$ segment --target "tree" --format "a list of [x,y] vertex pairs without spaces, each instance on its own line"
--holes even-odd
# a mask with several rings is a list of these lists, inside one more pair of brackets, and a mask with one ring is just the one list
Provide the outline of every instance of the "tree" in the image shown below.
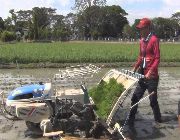
[[128,24],[126,24],[123,28],[123,37],[126,38],[131,39],[129,38],[134,38],[134,33],[132,27]]
[[103,13],[102,17],[103,17],[102,23],[102,27],[101,32],[102,30],[102,36],[105,37],[117,37],[122,36],[122,32],[124,25],[126,25],[128,22],[126,17],[125,17],[127,14],[124,9],[123,10],[120,6],[114,5],[110,6],[108,6],[102,7],[103,12],[101,13]]
[[15,40],[16,36],[13,32],[10,32],[5,30],[5,32],[4,30],[1,36],[1,40],[4,42],[7,42]]
[[[95,17],[95,16],[91,14],[94,13],[95,13],[96,17],[97,16],[100,15],[96,12],[93,11],[97,10],[97,7],[101,7],[105,5],[106,4],[106,0],[75,0],[75,9],[77,10],[78,16],[78,21],[76,22],[80,23],[80,25],[79,25],[77,23],[79,30],[79,34],[80,36],[89,37],[96,36],[98,32],[93,29],[92,28],[92,22],[93,24],[92,18]],[[81,28],[80,26],[81,24],[83,26]],[[83,24],[83,20],[85,20],[85,21]]]
[[135,19],[134,24],[132,26],[132,34],[133,34],[132,38],[137,39],[141,38],[140,37],[140,34],[136,27],[140,21],[140,19]]
[[68,40],[69,37],[71,32],[70,31],[70,30],[66,24],[65,23],[65,17],[62,15],[56,15],[56,21],[53,27],[53,37],[55,40],[59,40],[64,41]]
[[11,18],[14,25],[16,26],[17,18],[17,17],[15,13],[14,9],[12,9],[8,12],[11,14]]
[[14,25],[12,23],[12,19],[9,17],[6,18],[8,19],[4,19],[4,25],[6,30],[9,31],[14,31]]
[[177,12],[173,14],[171,18],[177,21],[180,26],[180,12]]
[[20,21],[29,21],[32,17],[32,10],[20,10],[16,12],[17,14],[17,20]]
[[54,15],[53,20],[54,25],[53,26],[53,39],[58,40],[60,39],[60,29],[61,31],[60,27],[61,29],[64,25],[64,23],[63,19],[64,21],[64,16],[62,15]]
[[30,10],[22,10],[15,12],[17,13],[16,17],[17,15],[16,29],[16,30],[21,31],[19,32],[24,33],[22,31],[25,29],[29,29],[30,27],[29,28],[29,23],[32,19],[32,11]]
[[153,19],[154,29],[155,33],[157,34],[159,38],[166,39],[166,40],[175,36],[175,32],[179,27],[179,26],[176,20],[168,18],[164,18],[160,17],[159,18],[155,18]]
[[28,20],[28,32],[26,36],[25,34],[25,39],[30,39],[30,40],[34,39],[34,27],[33,29],[34,26],[31,20]]
[[76,9],[80,12],[84,11],[86,8],[90,8],[92,6],[104,6],[106,4],[106,0],[75,0],[75,9]]
[[179,24],[179,28],[176,29],[175,34],[176,37],[180,35],[180,12],[177,12],[173,14],[171,18],[173,19]]
[[[112,6],[108,6],[102,7],[96,6],[92,6],[84,10],[82,13],[78,14],[78,30],[81,36],[86,38],[93,37],[93,39],[97,39],[99,37],[118,37],[122,35],[122,32],[124,25],[128,23],[128,22],[125,16],[127,14],[120,6],[116,6],[114,5]],[[97,16],[94,16],[95,15]]]
[[[84,37],[88,38],[89,37],[93,37],[97,38],[96,36],[98,35],[100,31],[100,27],[102,24],[102,9],[98,6],[92,6],[90,7],[85,10],[80,14],[78,14],[77,27],[79,31],[79,35],[80,37]],[[97,16],[94,16],[95,15]]]
[[34,38],[35,40],[39,39],[39,36],[41,32],[39,31],[41,31],[47,27],[48,26],[50,26],[52,18],[56,10],[56,9],[41,7],[43,8],[35,7],[34,7],[32,11],[32,18],[33,24],[34,34]]
[[72,13],[67,14],[64,18],[64,22],[69,31],[71,35],[72,40],[73,39],[77,38],[77,15]]
[[4,24],[4,22],[2,18],[0,16],[0,32],[1,32],[5,29]]

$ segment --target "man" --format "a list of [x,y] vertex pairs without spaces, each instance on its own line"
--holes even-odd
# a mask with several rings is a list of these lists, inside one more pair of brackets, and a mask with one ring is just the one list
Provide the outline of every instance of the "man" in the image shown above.
[[[139,101],[143,96],[145,91],[146,91],[147,89],[149,94],[154,93],[149,97],[150,101],[150,105],[152,108],[156,124],[161,122],[161,115],[157,99],[157,88],[159,80],[158,71],[158,65],[160,61],[160,60],[159,39],[151,32],[151,21],[147,18],[143,18],[136,27],[140,32],[141,37],[140,44],[140,51],[138,59],[134,66],[133,70],[134,72],[138,70],[141,74],[145,75],[145,79],[140,79],[132,97],[131,102],[132,100],[131,105],[133,105]],[[128,123],[130,127],[134,126],[135,115],[137,111],[138,106],[135,106],[130,112],[129,120]]]

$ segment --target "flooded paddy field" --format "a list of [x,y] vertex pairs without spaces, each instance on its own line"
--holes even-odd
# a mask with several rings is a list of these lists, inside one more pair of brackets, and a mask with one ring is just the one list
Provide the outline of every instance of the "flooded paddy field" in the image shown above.
[[[53,77],[53,68],[52,70],[42,69],[44,70],[38,69],[22,69],[18,70],[8,69],[1,69],[0,72],[0,89],[7,93],[13,89],[19,86],[33,83],[37,83],[42,81],[43,82],[50,82]],[[58,72],[58,69],[54,70],[54,71]]]
[[[162,67],[159,72],[160,76],[158,91],[158,99],[162,116],[163,122],[160,128],[154,128],[153,125],[153,120],[154,122],[152,110],[149,104],[149,100],[146,100],[139,105],[137,117],[135,124],[135,127],[137,132],[133,139],[140,140],[149,140],[153,139],[158,140],[178,140],[180,137],[180,129],[178,128],[177,115],[177,104],[180,99],[180,67]],[[58,69],[18,69],[20,70],[14,69],[0,69],[0,90],[2,90],[6,93],[19,86],[26,84],[42,82],[51,82],[53,78],[54,74],[58,73]],[[27,137],[24,133],[27,129],[24,121],[13,121],[7,120],[0,115],[0,140],[45,140],[48,138],[35,138]],[[100,73],[94,76],[90,82],[96,85],[100,79],[109,69],[102,69]],[[130,97],[126,101],[125,103],[128,107],[130,103]],[[88,88],[90,88],[90,84],[89,86],[87,82]],[[144,94],[147,95],[147,93]]]

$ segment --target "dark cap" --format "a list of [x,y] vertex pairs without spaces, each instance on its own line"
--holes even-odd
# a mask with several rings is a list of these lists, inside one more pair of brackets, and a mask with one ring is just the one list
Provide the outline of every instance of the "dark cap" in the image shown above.
[[147,18],[142,18],[139,23],[139,24],[135,27],[139,29],[150,26],[151,24],[151,20]]

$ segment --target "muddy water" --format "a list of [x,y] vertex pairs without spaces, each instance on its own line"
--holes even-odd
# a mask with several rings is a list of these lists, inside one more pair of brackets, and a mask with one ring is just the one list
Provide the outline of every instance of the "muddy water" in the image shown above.
[[1,69],[0,72],[0,89],[7,93],[13,89],[19,86],[32,83],[36,83],[41,81],[45,82],[49,82],[56,70],[57,73],[58,71],[58,69],[19,69],[21,70],[13,69]]
[[[159,95],[158,99],[162,115],[164,122],[162,123],[160,128],[153,128],[153,114],[151,109],[149,105],[149,101],[147,100],[143,102],[139,105],[139,108],[136,121],[135,126],[137,132],[134,138],[138,140],[146,140],[150,139],[165,140],[178,140],[180,136],[180,131],[177,127],[177,117],[176,119],[177,111],[177,103],[180,98],[180,67],[172,67],[170,68],[166,67],[164,68],[160,68],[160,80],[158,89]],[[9,70],[1,69],[0,72],[0,89],[4,90],[7,93],[14,88],[20,85],[38,82],[40,81],[47,82],[53,78],[54,74],[58,72],[58,69],[22,69],[18,70],[14,69]],[[15,139],[22,140],[32,140],[35,138],[26,137],[24,133],[26,127],[23,121],[16,121],[18,122],[9,121],[0,116],[0,140],[17,140]],[[103,69],[99,74],[94,76],[93,83],[97,83],[99,80],[109,69]],[[127,106],[130,102],[130,98],[126,102]],[[37,140],[41,140],[46,138],[36,138]],[[147,95],[147,93],[144,94]]]
[[[15,88],[20,86],[22,85],[34,83],[43,82],[50,82],[54,79],[54,75],[58,73],[59,71],[59,69],[0,69],[0,90],[3,90],[6,94],[8,93]],[[109,69],[102,69],[98,74],[94,74],[92,78],[87,78],[89,79],[84,78],[81,80],[83,80],[82,82],[86,84],[86,86],[90,87],[91,86],[96,84],[101,78]]]

